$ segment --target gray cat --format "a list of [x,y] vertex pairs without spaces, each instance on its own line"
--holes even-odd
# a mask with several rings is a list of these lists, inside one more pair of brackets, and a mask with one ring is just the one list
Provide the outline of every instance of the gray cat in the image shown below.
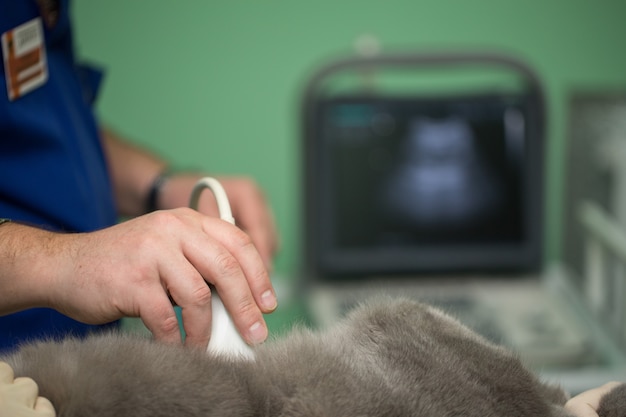
[[[433,307],[411,301],[385,299],[369,302],[357,308],[344,320],[324,333],[299,328],[280,340],[271,341],[257,348],[255,361],[238,361],[209,357],[203,352],[159,344],[133,335],[109,334],[90,337],[86,340],[70,339],[58,342],[42,342],[24,346],[12,356],[1,358],[13,366],[16,376],[29,376],[39,384],[40,394],[50,399],[55,406],[59,417],[250,416],[379,416],[547,417],[568,416],[563,407],[567,397],[561,389],[543,384],[508,350],[492,344]],[[626,389],[622,386],[612,392],[606,408],[608,416],[626,416]]]

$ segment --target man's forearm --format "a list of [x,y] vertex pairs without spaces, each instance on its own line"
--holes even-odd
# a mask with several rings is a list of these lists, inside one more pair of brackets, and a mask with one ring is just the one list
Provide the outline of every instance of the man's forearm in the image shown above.
[[121,215],[134,216],[145,213],[148,194],[151,186],[155,179],[165,168],[166,164],[156,156],[136,146],[125,141],[111,131],[104,129],[102,135],[114,188],[118,211]]
[[14,223],[4,223],[0,228],[0,315],[6,314],[28,308],[37,307],[49,307],[50,292],[55,274],[61,273],[65,265],[58,263],[60,258],[54,254],[64,250],[60,235],[36,228]]

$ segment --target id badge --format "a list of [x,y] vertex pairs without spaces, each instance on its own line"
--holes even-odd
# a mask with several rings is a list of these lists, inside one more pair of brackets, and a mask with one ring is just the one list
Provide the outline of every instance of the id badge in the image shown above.
[[9,100],[13,101],[46,83],[48,76],[45,45],[43,33],[42,19],[38,17],[2,34],[2,49],[7,89]]

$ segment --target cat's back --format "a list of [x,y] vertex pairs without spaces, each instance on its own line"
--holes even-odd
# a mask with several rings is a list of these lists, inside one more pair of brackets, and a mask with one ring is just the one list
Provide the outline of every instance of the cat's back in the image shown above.
[[204,352],[196,352],[179,347],[160,344],[132,334],[110,333],[78,340],[71,338],[56,342],[40,342],[24,346],[14,355],[4,359],[14,368],[16,376],[29,376],[39,384],[40,394],[50,399],[55,406],[59,416],[66,417],[80,416],[117,417],[124,416],[143,417],[162,415],[193,416],[226,414],[225,410],[244,413],[248,406],[244,396],[238,389],[229,365],[208,357]]
[[514,354],[503,348],[492,344],[433,307],[410,300],[392,300],[383,297],[361,305],[336,326],[323,333],[301,331],[289,338],[267,347],[266,359],[262,361],[284,386],[283,392],[288,394],[288,404],[296,404],[293,409],[315,407],[310,414],[294,412],[287,415],[364,416],[462,416],[470,417],[509,416],[528,417],[556,415],[566,398],[560,389],[544,385],[526,368]]
[[256,362],[231,362],[209,357],[204,353],[160,344],[130,335],[111,334],[80,340],[69,339],[61,342],[36,344],[23,347],[18,354],[8,360],[18,374],[31,377],[40,385],[41,393],[55,404],[60,417],[88,416],[92,417],[205,416],[323,416],[327,417],[376,416],[462,416],[469,417],[512,416],[556,416],[564,400],[563,392],[543,385],[509,351],[491,344],[436,309],[413,301],[382,299],[364,304],[331,329],[322,332],[300,329],[258,348]]

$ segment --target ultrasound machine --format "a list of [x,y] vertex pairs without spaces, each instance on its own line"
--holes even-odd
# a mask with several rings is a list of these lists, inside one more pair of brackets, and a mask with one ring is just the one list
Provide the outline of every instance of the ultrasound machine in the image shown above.
[[400,52],[341,58],[322,66],[307,83],[302,100],[302,137],[303,287],[315,323],[322,327],[332,323],[360,300],[382,293],[416,298],[439,306],[491,340],[510,346],[531,366],[574,393],[626,376],[624,352],[590,312],[583,293],[572,282],[567,268],[545,262],[545,204],[546,102],[541,80],[528,64],[510,55],[490,52],[414,53]]

